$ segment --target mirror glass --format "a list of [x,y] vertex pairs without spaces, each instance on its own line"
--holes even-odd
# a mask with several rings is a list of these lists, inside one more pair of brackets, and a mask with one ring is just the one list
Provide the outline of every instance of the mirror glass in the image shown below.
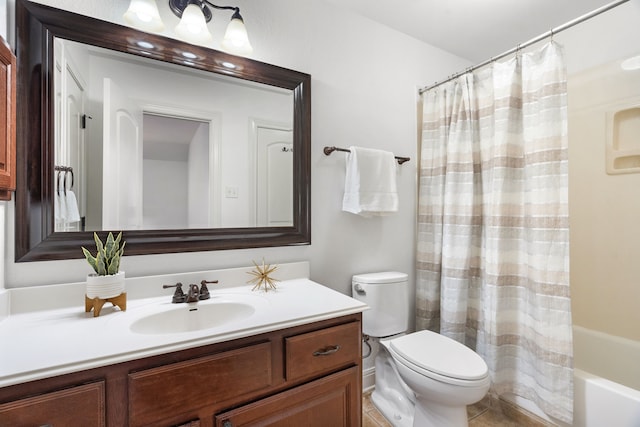
[[[293,226],[293,92],[289,90],[202,71],[59,38],[54,38],[55,142],[55,231],[137,230],[287,226]],[[191,55],[183,56],[187,64]]]
[[93,232],[124,231],[128,255],[233,249],[310,244],[310,174],[311,78],[308,74],[182,42],[24,0],[16,0],[16,50],[18,62],[16,235],[15,256],[16,262],[82,258],[81,246],[93,246]]

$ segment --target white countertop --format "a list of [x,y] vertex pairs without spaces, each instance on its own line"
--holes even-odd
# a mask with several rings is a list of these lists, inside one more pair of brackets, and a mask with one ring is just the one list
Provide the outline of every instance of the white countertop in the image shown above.
[[[93,313],[84,313],[84,306],[77,306],[12,314],[0,323],[0,387],[6,386],[165,353],[244,337],[364,311],[367,307],[364,303],[307,279],[294,279],[278,282],[276,291],[251,290],[252,286],[243,285],[218,289],[210,287],[211,299],[190,304],[171,304],[171,297],[165,295],[127,301],[127,310],[123,312],[111,307],[110,303],[105,304],[99,317],[93,317]],[[245,302],[255,307],[255,312],[246,318],[229,322],[216,327],[198,331],[162,334],[143,334],[132,332],[129,327],[135,320],[164,310],[218,303],[222,301]]]

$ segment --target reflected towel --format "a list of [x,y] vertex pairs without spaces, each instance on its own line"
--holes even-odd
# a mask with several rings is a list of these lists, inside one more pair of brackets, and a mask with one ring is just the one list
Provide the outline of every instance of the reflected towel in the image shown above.
[[66,194],[56,192],[55,197],[55,204],[54,209],[55,221],[61,223],[71,223],[80,221],[79,209],[76,197],[73,191],[67,189]]
[[71,223],[80,221],[80,217],[78,205],[76,197],[74,192],[68,189],[64,198],[66,206],[66,222]]
[[396,180],[396,162],[393,153],[385,151],[351,146],[347,159],[347,163],[343,204],[343,210],[366,217],[387,215],[398,211],[398,198]]
[[56,191],[54,201],[55,201],[54,208],[54,214],[56,222],[63,222],[66,217],[66,205],[63,200],[64,195],[62,195],[57,192]]

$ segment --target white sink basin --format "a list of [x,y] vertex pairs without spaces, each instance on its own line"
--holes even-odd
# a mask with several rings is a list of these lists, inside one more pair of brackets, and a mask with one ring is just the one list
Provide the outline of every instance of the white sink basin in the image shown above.
[[239,302],[221,301],[205,303],[181,304],[175,308],[148,315],[133,322],[130,327],[132,332],[143,334],[161,334],[190,332],[213,328],[235,321],[249,317],[255,312],[255,308],[250,304]]

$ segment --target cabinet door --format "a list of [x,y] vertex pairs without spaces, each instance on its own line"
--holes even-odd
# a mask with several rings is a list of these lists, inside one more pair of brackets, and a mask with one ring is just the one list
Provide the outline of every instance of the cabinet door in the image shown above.
[[272,382],[272,350],[270,341],[212,355],[136,372],[129,374],[129,427],[171,424],[165,420],[184,415],[187,420],[196,418],[200,409],[240,397],[245,394],[268,388]]
[[0,427],[12,427],[51,426],[55,427],[74,426],[101,427],[105,426],[105,392],[104,382],[101,381],[24,399],[0,405]]
[[360,385],[358,379],[359,365],[278,394],[230,411],[215,416],[215,427],[221,427],[260,426],[297,427],[303,426],[308,427],[356,427],[361,425],[361,395],[358,391]]
[[11,191],[15,190],[16,184],[15,168],[16,160],[15,148],[16,130],[16,58],[9,47],[4,40],[0,36],[0,101],[2,105],[0,108],[0,200],[11,200]]

